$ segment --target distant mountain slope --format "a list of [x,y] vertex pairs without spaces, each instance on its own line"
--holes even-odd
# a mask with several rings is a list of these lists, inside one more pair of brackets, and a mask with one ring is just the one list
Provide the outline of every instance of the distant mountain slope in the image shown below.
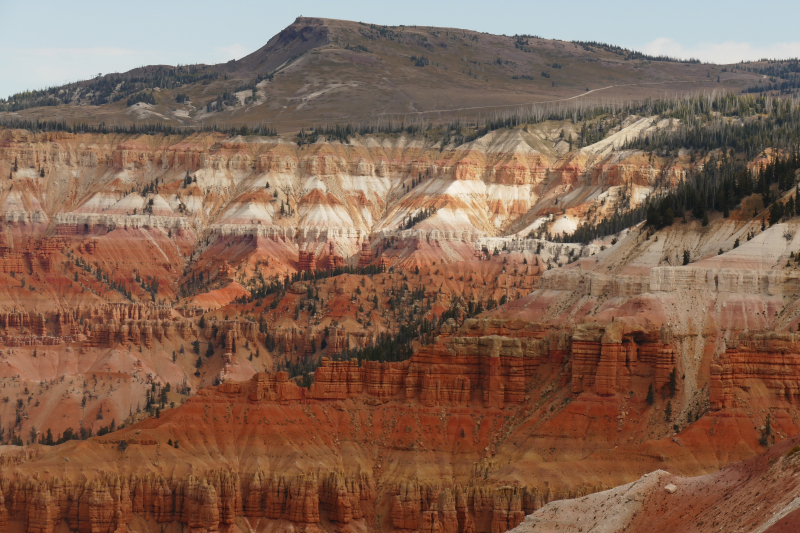
[[46,90],[21,93],[0,103],[0,118],[34,119],[113,124],[160,122],[174,126],[225,125],[268,123],[283,131],[327,123],[405,116],[429,121],[484,116],[522,104],[582,98],[589,100],[625,100],[710,90],[742,91],[764,78],[760,74],[720,66],[655,58],[608,45],[542,39],[535,36],[498,36],[461,29],[399,26],[391,27],[328,19],[299,18],[260,49],[242,59],[217,65],[151,66]]

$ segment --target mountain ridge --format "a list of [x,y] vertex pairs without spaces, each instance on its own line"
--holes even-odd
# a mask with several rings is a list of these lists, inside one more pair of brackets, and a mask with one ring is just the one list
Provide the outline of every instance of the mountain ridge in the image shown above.
[[226,125],[271,124],[283,131],[295,131],[301,127],[382,117],[424,116],[426,121],[471,120],[529,104],[585,98],[587,102],[640,100],[644,98],[718,90],[738,92],[758,82],[759,76],[733,67],[657,58],[610,45],[542,39],[534,36],[504,36],[450,28],[410,26],[385,26],[332,19],[301,17],[270,39],[263,47],[240,59],[212,65],[148,66],[51,89],[22,93],[0,103],[0,119],[62,120],[92,124],[137,124],[158,122],[176,127],[196,127],[212,124]]

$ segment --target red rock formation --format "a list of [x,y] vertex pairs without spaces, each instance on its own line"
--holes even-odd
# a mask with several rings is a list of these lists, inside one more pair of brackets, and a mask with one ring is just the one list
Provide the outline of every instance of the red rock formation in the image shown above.
[[627,331],[623,323],[614,323],[604,326],[594,323],[579,325],[572,337],[572,392],[577,393],[589,390],[605,396],[628,392],[631,375],[642,375],[644,365],[648,365],[652,370],[656,390],[660,391],[668,382],[670,373],[677,365],[672,346],[666,341],[670,340],[669,332],[665,330],[646,332],[639,330]]
[[327,511],[329,520],[345,524],[350,523],[351,520],[360,518],[364,515],[360,508],[360,485],[348,479],[340,472],[332,472],[322,479],[322,484],[319,495],[321,509]]
[[49,490],[45,484],[36,484],[31,494],[28,495],[26,516],[27,520],[27,533],[53,533],[57,521],[59,508],[53,504]]
[[402,481],[396,486],[392,492],[391,518],[393,527],[399,530],[412,531],[418,529],[418,515],[421,510],[421,497],[419,484],[414,480],[409,481]]
[[711,367],[710,396],[709,400],[712,410],[736,407],[733,393],[735,387],[748,388],[751,380],[760,381],[775,398],[797,403],[800,392],[800,336],[789,333],[765,333],[743,332],[736,339],[729,342],[726,350]]
[[493,496],[493,511],[491,525],[491,533],[502,533],[514,528],[522,522],[525,516],[522,507],[522,493],[518,487],[505,487],[495,490]]
[[359,254],[358,267],[364,267],[370,264],[373,259],[373,255],[370,249],[369,241],[365,240],[361,245],[360,253]]
[[320,522],[319,511],[319,498],[317,477],[312,474],[301,474],[291,479],[286,488],[286,506],[284,514],[287,520],[295,522],[311,524]]
[[433,503],[431,507],[424,511],[422,513],[421,521],[419,529],[420,533],[442,533],[442,527],[439,521],[439,517],[437,504]]
[[286,506],[287,496],[287,482],[284,476],[278,476],[273,474],[265,489],[265,499],[264,497],[265,507],[264,514],[267,518],[278,519],[282,517]]
[[79,516],[78,523],[78,532],[83,533],[112,533],[116,528],[116,514],[114,510],[114,502],[105,483],[98,480],[88,482],[79,500],[78,511]]
[[9,519],[9,513],[5,502],[5,498],[2,494],[7,491],[7,486],[4,490],[0,490],[0,528],[4,529],[7,528]]
[[8,273],[21,274],[24,270],[23,257],[21,253],[15,253],[5,240],[4,232],[0,231],[0,273]]
[[325,267],[327,270],[331,270],[345,266],[345,262],[343,257],[335,253],[334,245],[334,241],[329,241],[328,246],[328,254],[325,260]]
[[298,264],[298,271],[307,271],[312,273],[316,270],[315,257],[314,252],[306,251],[299,251]]
[[[446,489],[439,495],[438,504],[438,509],[440,510],[441,518],[441,533],[459,533],[459,525],[458,514],[456,507],[455,497],[450,489]],[[463,525],[461,529],[463,532]]]

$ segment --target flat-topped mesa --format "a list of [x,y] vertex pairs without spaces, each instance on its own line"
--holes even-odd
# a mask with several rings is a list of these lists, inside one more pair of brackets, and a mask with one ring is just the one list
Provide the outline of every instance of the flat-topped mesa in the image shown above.
[[790,333],[758,332],[745,331],[739,334],[737,338],[727,343],[726,351],[711,365],[710,396],[710,405],[713,410],[737,407],[734,395],[735,388],[750,390],[751,380],[759,381],[778,399],[782,399],[795,404],[800,398],[800,335]]
[[630,388],[632,376],[653,377],[656,391],[660,391],[669,381],[670,373],[676,368],[677,362],[674,349],[671,344],[671,332],[663,326],[660,330],[645,331],[640,329],[632,329],[620,322],[613,322],[604,326],[596,323],[581,324],[576,327],[572,337],[572,393],[580,393],[588,390],[604,396],[628,392]]

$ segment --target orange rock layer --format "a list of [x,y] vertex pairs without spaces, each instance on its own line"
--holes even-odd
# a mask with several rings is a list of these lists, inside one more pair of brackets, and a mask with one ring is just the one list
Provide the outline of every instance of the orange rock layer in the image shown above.
[[135,514],[151,514],[157,523],[179,522],[194,530],[214,531],[230,529],[238,516],[284,519],[301,524],[314,524],[320,522],[320,509],[327,511],[330,520],[344,524],[364,517],[361,501],[375,500],[375,483],[365,474],[351,476],[331,471],[320,480],[312,473],[290,477],[256,471],[241,478],[237,472],[226,470],[213,470],[202,476],[189,475],[180,480],[168,479],[156,474],[124,476],[113,474],[75,483],[56,477],[46,482],[31,477],[17,479],[13,483],[4,478],[0,490],[0,527],[16,520],[24,523],[26,533],[53,533],[58,523],[65,520],[70,530],[82,533],[109,533],[125,531]]
[[746,332],[739,335],[738,339],[728,344],[726,351],[711,367],[710,398],[711,407],[716,410],[735,407],[734,388],[746,389],[751,385],[750,380],[759,380],[777,398],[782,398],[790,402],[795,402],[800,394],[800,335],[784,333],[758,333]]

